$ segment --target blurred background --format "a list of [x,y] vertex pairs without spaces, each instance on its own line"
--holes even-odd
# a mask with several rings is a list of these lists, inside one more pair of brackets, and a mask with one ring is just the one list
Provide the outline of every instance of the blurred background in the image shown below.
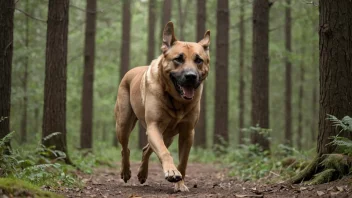
[[[93,147],[102,144],[112,147],[115,137],[115,124],[113,111],[121,72],[121,54],[123,41],[130,44],[129,68],[149,64],[148,49],[153,48],[155,58],[161,54],[161,31],[169,17],[174,24],[176,37],[181,40],[197,42],[197,14],[202,8],[199,3],[205,4],[205,29],[211,30],[211,41],[210,50],[211,60],[209,76],[205,83],[206,87],[205,121],[205,140],[207,149],[213,146],[213,135],[216,130],[215,124],[215,105],[218,98],[225,97],[214,93],[217,87],[224,86],[216,83],[216,35],[222,36],[226,32],[217,32],[217,12],[217,0],[193,0],[129,0],[130,40],[123,40],[122,33],[128,31],[123,28],[123,1],[99,0],[97,4],[96,35],[94,79],[93,132]],[[318,8],[315,1],[293,0],[289,6],[284,0],[275,0],[270,8],[269,25],[269,86],[270,138],[273,146],[284,143],[285,119],[285,56],[292,63],[292,90],[292,124],[293,146],[303,145],[299,149],[306,149],[315,147],[318,117],[318,51]],[[45,69],[45,59],[48,0],[29,1],[21,1],[16,2],[12,78],[11,113],[11,130],[16,131],[14,141],[20,144],[20,131],[26,131],[27,143],[37,142],[41,139]],[[229,22],[228,27],[228,102],[228,124],[229,144],[238,146],[240,127],[240,117],[244,119],[243,128],[248,129],[251,125],[251,78],[252,56],[252,0],[233,0],[228,3]],[[67,72],[67,137],[69,149],[78,148],[80,139],[82,82],[84,67],[84,40],[86,20],[86,0],[71,0],[69,8],[69,20]],[[285,26],[287,22],[285,16],[287,7],[291,10],[292,40],[292,51],[287,51],[285,47]],[[240,76],[243,77],[244,92],[243,97],[244,104],[243,115],[240,115],[239,98]],[[138,124],[130,139],[131,149],[138,147]],[[244,49],[240,49],[240,21],[242,17],[244,32]],[[149,45],[148,33],[149,27],[154,31],[154,46]],[[240,51],[243,52],[244,61],[242,75],[240,71]],[[150,12],[154,13],[154,27],[149,26]],[[23,126],[23,118],[25,101],[27,113],[25,126]],[[297,135],[300,127],[303,135]],[[27,68],[28,78],[24,77]],[[243,130],[246,138],[250,136]],[[23,89],[26,83],[27,90]]]

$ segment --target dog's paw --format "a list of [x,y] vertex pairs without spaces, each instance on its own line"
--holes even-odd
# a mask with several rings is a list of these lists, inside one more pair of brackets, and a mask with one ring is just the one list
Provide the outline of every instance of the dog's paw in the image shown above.
[[140,167],[138,171],[138,172],[137,176],[140,183],[142,184],[146,182],[148,175],[148,167],[144,168],[146,167]]
[[131,170],[129,169],[122,169],[121,172],[121,179],[123,179],[126,184],[127,182],[131,177]]
[[180,172],[176,169],[172,170],[173,169],[164,171],[165,177],[165,179],[169,181],[170,182],[178,182],[182,180],[182,176]]
[[188,187],[184,184],[184,180],[182,180],[180,181],[176,183],[175,182],[174,191],[177,192],[189,192],[189,191]]

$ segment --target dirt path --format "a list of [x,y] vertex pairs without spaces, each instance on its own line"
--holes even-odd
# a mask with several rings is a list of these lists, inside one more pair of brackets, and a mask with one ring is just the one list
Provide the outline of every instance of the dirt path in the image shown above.
[[340,197],[352,197],[351,185],[352,181],[351,177],[342,179],[342,180],[328,184],[316,186],[284,185],[285,184],[265,185],[248,182],[242,182],[233,178],[229,178],[226,169],[222,169],[218,166],[192,163],[188,165],[186,180],[186,184],[191,192],[177,193],[173,192],[173,184],[164,180],[162,171],[159,164],[155,163],[151,163],[149,169],[149,174],[146,184],[140,185],[136,176],[139,163],[132,163],[132,179],[126,184],[119,178],[118,170],[114,169],[97,169],[93,175],[82,175],[82,179],[87,185],[82,189],[63,189],[59,192],[67,197],[158,197]]

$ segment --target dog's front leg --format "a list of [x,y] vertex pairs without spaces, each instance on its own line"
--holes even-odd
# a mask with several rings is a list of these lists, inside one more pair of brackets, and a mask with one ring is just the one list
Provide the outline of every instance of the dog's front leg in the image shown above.
[[182,180],[182,176],[174,164],[173,159],[165,144],[163,139],[162,134],[157,124],[158,123],[149,123],[147,129],[148,137],[148,141],[154,152],[155,152],[159,159],[162,165],[163,170],[165,175],[165,179],[169,181],[170,182],[177,182],[181,180]]
[[179,142],[178,140],[179,148],[179,161],[178,170],[181,172],[182,176],[183,179],[175,184],[175,186],[174,190],[183,192],[186,191],[190,191],[184,183],[186,172],[186,170],[188,159],[192,144],[193,144],[194,134],[194,130],[190,131],[189,130],[184,131],[182,130],[179,135]]

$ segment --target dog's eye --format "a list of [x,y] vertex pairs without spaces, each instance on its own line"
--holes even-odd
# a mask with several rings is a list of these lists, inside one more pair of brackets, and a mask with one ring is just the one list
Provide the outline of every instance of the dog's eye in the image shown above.
[[197,56],[194,61],[197,65],[204,63],[203,62],[203,60],[198,56]]
[[179,56],[173,59],[173,61],[177,64],[183,64],[184,63],[184,59],[183,54],[180,54]]

